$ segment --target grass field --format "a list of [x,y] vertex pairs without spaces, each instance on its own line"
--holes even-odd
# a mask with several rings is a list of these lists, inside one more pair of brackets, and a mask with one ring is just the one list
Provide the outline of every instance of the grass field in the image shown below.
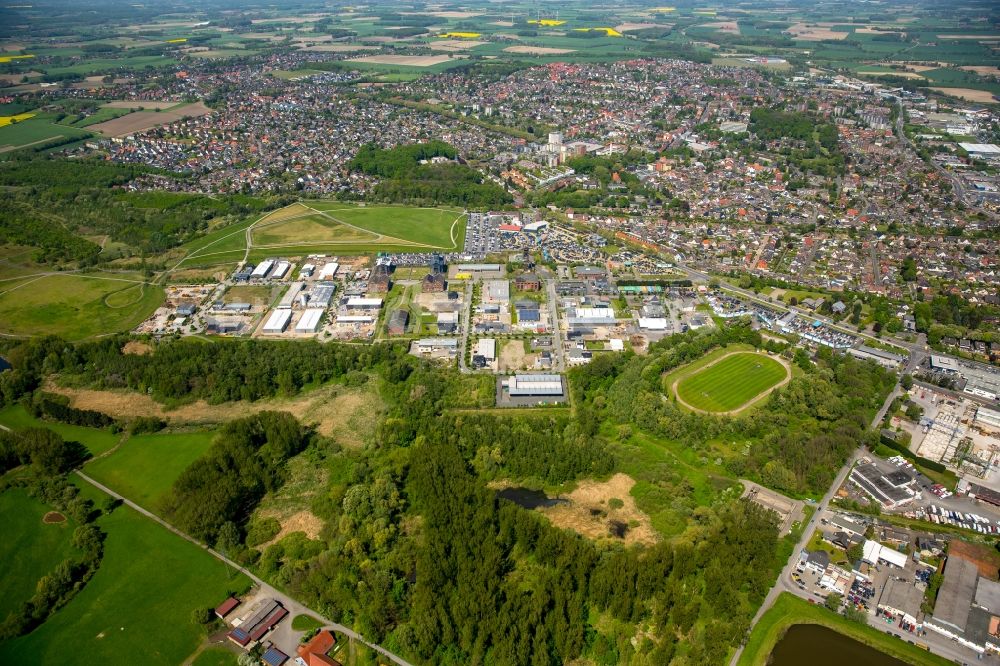
[[169,490],[174,481],[189,464],[204,454],[210,446],[213,436],[212,432],[191,432],[136,435],[132,437],[117,450],[108,456],[92,462],[86,466],[86,473],[96,480],[145,508],[156,511],[159,501]]
[[721,359],[680,379],[676,385],[677,396],[693,408],[711,412],[727,412],[741,407],[763,392],[781,382],[788,374],[784,366],[777,361],[765,355],[749,352],[738,352]]
[[236,666],[238,662],[236,654],[224,647],[209,647],[204,650],[191,662],[191,666]]
[[42,334],[55,334],[74,341],[131,329],[145,319],[163,302],[164,292],[159,286],[142,284],[137,281],[71,274],[58,275],[46,275],[21,281],[15,284],[0,283],[0,333],[18,336],[32,336]]
[[943,666],[952,662],[868,626],[852,622],[820,606],[809,603],[783,591],[774,604],[762,617],[752,631],[737,666],[764,666],[774,647],[790,626],[797,624],[817,624],[827,627],[915,666]]
[[75,525],[70,520],[60,523],[44,524],[41,519],[50,509],[18,487],[0,493],[0,516],[4,516],[4,537],[0,542],[0,559],[4,564],[3,574],[0,578],[0,617],[5,617],[34,595],[36,584],[41,577],[49,573],[64,559],[72,553],[71,539]]
[[44,421],[34,418],[22,405],[12,405],[0,410],[0,424],[15,430],[36,427],[47,428],[56,432],[66,441],[77,441],[85,445],[92,455],[96,456],[101,454],[117,445],[120,440],[119,436],[107,430],[101,430],[49,421]]
[[54,123],[49,116],[42,114],[24,121],[0,127],[0,152],[27,146],[61,137],[82,139],[93,135],[88,131]]
[[[231,575],[224,564],[202,550],[127,507],[119,507],[111,515],[101,517],[97,523],[107,534],[104,557],[98,571],[81,592],[31,634],[0,644],[0,663],[13,664],[30,663],[72,665],[135,663],[138,656],[142,663],[177,666],[193,653],[202,639],[201,629],[190,621],[192,610],[217,605],[231,591],[243,591],[249,587],[249,580],[241,575]],[[101,505],[107,496],[81,481],[81,494]]]
[[343,252],[363,251],[395,251],[399,249],[421,250],[438,249],[447,251],[460,248],[464,245],[465,217],[462,212],[454,209],[422,208],[403,206],[355,206],[335,201],[306,201],[269,214],[254,225],[251,238],[254,250],[312,251],[318,248],[335,251],[343,245]]

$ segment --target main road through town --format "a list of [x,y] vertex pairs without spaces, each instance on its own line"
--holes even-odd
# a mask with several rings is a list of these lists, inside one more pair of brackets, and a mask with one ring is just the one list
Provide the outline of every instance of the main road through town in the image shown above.
[[[750,631],[754,627],[766,611],[773,605],[779,594],[783,591],[793,591],[788,585],[784,584],[799,561],[801,552],[809,542],[817,521],[822,513],[826,510],[835,493],[844,483],[854,465],[864,453],[864,448],[859,448],[851,456],[838,472],[833,483],[821,500],[815,506],[815,511],[810,520],[802,529],[802,537],[794,549],[788,561],[751,622]],[[883,420],[894,399],[901,393],[901,387],[897,384],[887,397],[882,407],[876,415],[872,422],[872,428],[876,428]],[[736,650],[731,661],[731,666],[735,666],[743,650],[743,645]]]

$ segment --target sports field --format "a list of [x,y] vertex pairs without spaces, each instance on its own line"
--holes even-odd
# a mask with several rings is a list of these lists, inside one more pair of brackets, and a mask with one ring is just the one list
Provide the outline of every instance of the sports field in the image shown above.
[[20,280],[0,281],[0,333],[18,336],[33,336],[42,333],[59,335],[71,341],[132,329],[147,317],[162,303],[164,296],[162,288],[134,279],[115,275],[45,274],[38,276],[26,276]]
[[409,251],[455,250],[463,247],[466,217],[462,211],[444,208],[423,208],[407,206],[356,206],[337,201],[305,201],[270,213],[251,226],[252,250],[285,251],[337,250],[342,247],[344,252]]
[[0,513],[4,518],[4,537],[0,542],[0,559],[4,564],[4,571],[0,579],[0,617],[5,617],[35,594],[35,587],[40,578],[49,573],[65,558],[72,554],[71,538],[76,525],[69,520],[59,523],[43,523],[42,518],[50,509],[40,502],[30,497],[22,488],[11,488],[0,494]]
[[714,362],[679,379],[673,386],[679,400],[693,409],[711,412],[729,412],[741,408],[758,396],[783,381],[789,376],[789,372],[783,364],[766,355],[752,352],[736,352],[725,356]]
[[[97,523],[107,534],[104,557],[98,571],[81,592],[37,629],[28,635],[0,644],[0,664],[126,664],[137,663],[176,666],[192,655],[203,638],[202,630],[190,621],[193,609],[211,607],[223,601],[230,591],[245,591],[250,583],[244,576],[229,572],[226,566],[201,549],[127,507],[119,507],[111,515],[99,518]],[[81,481],[81,495],[94,499],[100,507],[107,496]]]
[[137,435],[132,437],[111,454],[86,465],[85,473],[109,488],[134,501],[141,506],[154,511],[158,511],[158,502],[169,490],[175,480],[189,464],[204,454],[210,446],[213,434],[209,432],[190,432]]

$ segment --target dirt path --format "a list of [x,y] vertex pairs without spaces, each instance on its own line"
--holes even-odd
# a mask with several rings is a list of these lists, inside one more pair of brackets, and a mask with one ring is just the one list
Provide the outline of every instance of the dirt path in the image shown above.
[[[696,408],[685,401],[679,394],[677,388],[679,383],[689,375],[685,375],[675,379],[670,388],[671,393],[681,405],[696,413],[724,416],[732,416],[744,411],[766,397],[773,391],[787,384],[792,376],[790,364],[783,358],[779,356],[766,355],[770,358],[780,363],[786,369],[786,375],[783,380],[752,398],[737,409],[724,412],[717,412]],[[758,353],[760,352],[732,351],[699,368],[697,372],[703,371],[731,356],[744,353]]]

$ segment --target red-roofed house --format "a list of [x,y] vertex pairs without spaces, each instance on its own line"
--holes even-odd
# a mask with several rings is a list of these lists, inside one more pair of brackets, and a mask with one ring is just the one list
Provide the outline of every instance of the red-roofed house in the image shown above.
[[336,639],[330,630],[322,630],[307,643],[298,647],[298,655],[306,664],[306,666],[341,666],[341,664],[327,655],[332,650],[336,643]]

